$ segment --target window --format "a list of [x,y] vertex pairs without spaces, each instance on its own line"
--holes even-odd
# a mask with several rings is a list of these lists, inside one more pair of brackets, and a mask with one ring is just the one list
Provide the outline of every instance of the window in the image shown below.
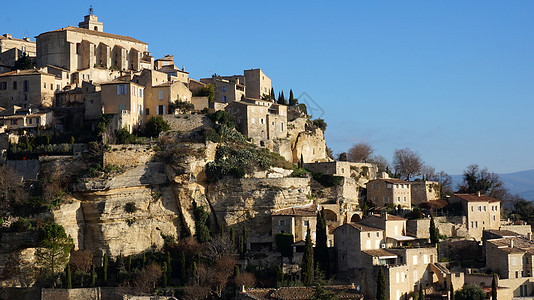
[[388,196],[385,196],[384,198],[384,202],[387,203],[388,201]]
[[164,94],[163,90],[159,90],[158,93],[158,98],[159,100],[163,100],[164,98]]
[[496,217],[497,216],[493,215],[493,221],[496,221]]
[[376,232],[376,236],[379,237],[380,236],[379,232]]
[[309,227],[309,221],[307,220],[306,219],[303,223],[305,227]]
[[279,220],[279,226],[285,226],[285,220]]
[[165,114],[165,105],[158,105],[158,109],[157,113],[158,115],[162,115]]
[[29,119],[29,124],[32,124],[32,120],[34,119],[30,118]]
[[371,236],[371,234],[369,233],[367,233],[367,237],[370,238]]
[[403,200],[405,201],[403,202],[407,202],[407,197],[405,196]]
[[149,108],[146,108],[145,110],[145,114],[148,115],[150,114],[150,112]]
[[228,97],[227,96],[223,96],[222,98],[222,102],[224,102],[224,103],[228,102]]
[[280,132],[283,132],[284,130],[284,124],[282,121],[280,124]]
[[482,211],[482,207],[480,206],[478,206],[478,210],[479,212]]
[[143,105],[139,104],[138,109],[140,115],[144,114],[143,113]]
[[413,262],[413,265],[417,265],[417,256],[415,255],[414,254],[412,258]]
[[372,241],[368,240],[366,242],[366,249],[371,249],[371,242]]
[[53,84],[50,84],[50,90],[53,90]]
[[424,254],[426,255],[423,255],[423,263],[426,264],[428,263],[428,255]]
[[378,190],[379,188],[379,184],[378,183],[374,183],[373,185],[375,190]]
[[483,206],[483,211],[486,212],[486,206]]
[[136,88],[135,86],[132,86],[132,95],[136,96],[137,95]]
[[221,91],[223,92],[226,92],[227,91],[227,87],[226,86],[222,86],[224,87],[221,87]]
[[401,202],[401,198],[399,195],[397,198],[397,202],[400,203]]
[[126,109],[126,106],[124,104],[120,104],[119,107],[119,111],[122,111]]
[[470,223],[471,226],[469,227],[474,228],[474,224],[472,220]]
[[255,118],[251,118],[251,123],[254,124],[255,124]]
[[17,88],[17,81],[13,81],[13,90],[16,90]]
[[141,88],[139,88],[139,97],[143,98],[143,89]]
[[260,120],[260,124],[264,124],[264,119],[262,118],[258,119]]
[[471,206],[471,210],[473,213],[474,207],[474,206]]
[[386,188],[392,188],[392,184],[388,183],[386,183]]
[[7,82],[0,82],[0,90],[6,90],[7,88]]

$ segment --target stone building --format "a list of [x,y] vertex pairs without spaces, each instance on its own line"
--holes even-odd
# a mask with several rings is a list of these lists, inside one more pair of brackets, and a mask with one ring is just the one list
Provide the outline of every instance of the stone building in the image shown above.
[[533,265],[534,243],[530,240],[518,237],[512,237],[508,238],[500,238],[486,241],[486,267],[499,275],[499,287],[506,287],[512,290],[513,297],[528,297],[534,295],[534,272]]
[[441,185],[439,182],[429,181],[412,181],[411,184],[411,201],[412,205],[418,205],[423,202],[430,201],[435,201],[441,199]]
[[23,108],[52,107],[55,93],[59,88],[60,84],[55,75],[44,72],[40,70],[32,69],[28,70],[19,70],[6,73],[0,75],[0,107],[9,107],[15,105]]
[[389,205],[400,206],[407,209],[411,209],[411,183],[409,182],[398,179],[384,178],[372,180],[367,183],[367,199],[380,207]]
[[154,60],[154,69],[167,74],[169,81],[178,81],[182,82],[188,86],[189,82],[189,73],[185,71],[185,67],[183,65],[181,69],[175,66],[174,61],[174,56],[170,55],[167,55],[163,58]]
[[0,113],[0,133],[23,130],[28,133],[34,134],[38,127],[45,128],[50,127],[53,123],[54,120],[52,111],[42,111],[22,108],[17,106],[14,106],[1,112]]
[[254,69],[244,70],[244,75],[246,90],[246,97],[254,99],[262,99],[266,95],[270,95],[271,89],[271,79],[267,76],[265,74],[262,70],[258,68],[259,69]]
[[452,206],[456,203],[462,207],[462,215],[467,217],[466,221],[466,225],[468,237],[474,238],[480,241],[483,235],[483,231],[487,229],[499,229],[501,224],[500,215],[500,201],[494,198],[488,196],[477,194],[455,194],[449,198],[449,202]]
[[408,243],[413,243],[416,239],[411,236],[407,236],[406,226],[407,219],[397,216],[384,213],[383,214],[370,216],[362,220],[360,223],[367,226],[370,226],[384,230],[385,248],[398,247]]
[[84,17],[84,21],[79,23],[79,27],[70,26],[39,34],[36,38],[36,60],[37,66],[42,67],[49,65],[60,67],[65,69],[72,73],[78,71],[99,67],[124,71],[138,71],[144,68],[153,69],[153,58],[148,51],[148,44],[131,37],[103,32],[103,23],[99,22],[97,16],[91,14]]
[[117,130],[118,129],[126,127],[130,133],[139,128],[143,124],[144,106],[144,88],[142,85],[129,81],[123,81],[117,80],[115,81],[101,84],[101,93],[103,109],[103,113],[108,114],[118,114],[120,119]]
[[310,228],[311,237],[313,242],[315,243],[316,234],[317,212],[317,206],[311,205],[312,206],[289,208],[272,212],[272,230],[273,240],[277,233],[284,233],[293,234],[295,242],[303,241],[306,237],[307,229]]
[[231,103],[226,107],[226,111],[235,117],[239,131],[248,138],[251,138],[255,144],[265,146],[266,141],[271,140],[279,139],[287,137],[287,106],[273,103],[270,101],[247,98],[241,101]]
[[36,43],[31,41],[27,37],[20,39],[13,38],[11,34],[5,34],[0,37],[0,74],[11,71],[14,66],[16,61],[24,54],[28,55],[34,61],[36,54]]
[[215,86],[215,97],[214,101],[220,103],[230,103],[240,101],[245,97],[245,87],[241,80],[243,78],[227,79],[216,77],[210,78],[203,78],[199,81],[204,84],[211,84]]
[[362,251],[367,250],[375,250],[385,248],[384,239],[384,230],[375,227],[367,226],[357,223],[345,223],[334,230],[334,245],[337,256],[337,261],[338,271],[347,271],[363,267],[364,263],[362,261]]

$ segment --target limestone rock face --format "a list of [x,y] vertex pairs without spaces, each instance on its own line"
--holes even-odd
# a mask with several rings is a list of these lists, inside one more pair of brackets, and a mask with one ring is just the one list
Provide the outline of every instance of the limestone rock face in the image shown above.
[[306,196],[309,194],[309,178],[266,178],[262,179],[254,178],[245,178],[241,179],[223,179],[216,183],[209,186],[207,196],[218,226],[223,226],[227,227],[232,226],[246,224],[249,232],[249,242],[271,242],[271,239],[267,240],[265,238],[270,236],[271,224],[271,212],[274,210],[311,204],[313,200],[308,200]]
[[36,231],[18,232],[5,232],[0,235],[0,287],[14,286],[21,287],[25,287],[33,285],[36,279],[35,264],[35,245],[37,245],[38,239],[38,234]]

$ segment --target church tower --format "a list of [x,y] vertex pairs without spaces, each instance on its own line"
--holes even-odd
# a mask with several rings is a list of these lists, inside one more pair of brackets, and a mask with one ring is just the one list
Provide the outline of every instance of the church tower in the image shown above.
[[85,16],[84,17],[84,21],[79,23],[79,27],[81,28],[98,31],[103,32],[103,24],[102,22],[98,22],[98,18],[94,13],[92,6],[91,6],[89,10],[89,14]]

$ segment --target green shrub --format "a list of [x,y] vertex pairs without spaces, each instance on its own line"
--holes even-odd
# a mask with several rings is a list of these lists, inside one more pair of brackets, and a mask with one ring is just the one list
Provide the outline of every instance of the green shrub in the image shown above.
[[166,121],[160,116],[152,116],[147,122],[145,125],[144,134],[149,137],[153,137],[157,136],[162,132],[168,131],[170,128],[170,126],[167,121]]
[[22,232],[30,230],[33,228],[33,224],[32,224],[31,220],[30,220],[23,218],[19,218],[18,220],[11,224],[10,229],[13,231],[18,232]]
[[119,129],[116,133],[116,140],[117,144],[132,144],[135,142],[136,136],[130,133],[126,127]]
[[324,119],[319,118],[314,120],[313,121],[313,125],[314,125],[319,128],[323,131],[325,131],[327,126],[326,121],[325,123]]
[[315,173],[312,173],[313,179],[315,180],[325,187],[331,187],[340,185],[342,183],[343,177],[341,176],[337,176],[329,174],[317,173],[313,172]]

